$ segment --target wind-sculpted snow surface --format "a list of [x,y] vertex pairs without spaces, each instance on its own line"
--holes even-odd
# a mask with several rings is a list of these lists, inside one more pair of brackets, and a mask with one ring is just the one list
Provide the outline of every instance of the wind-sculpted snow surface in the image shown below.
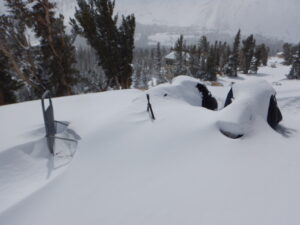
[[252,129],[253,121],[260,119],[261,123],[268,121],[268,113],[270,105],[270,100],[272,96],[276,97],[276,92],[274,88],[266,81],[262,79],[257,78],[253,78],[244,82],[232,86],[230,92],[227,96],[226,103],[224,104],[229,104],[220,113],[220,119],[217,123],[221,131],[226,134],[226,133],[231,135],[229,136],[238,137],[242,136],[246,134]]
[[154,97],[163,97],[170,100],[171,99],[176,101],[180,101],[185,104],[189,104],[193,106],[202,106],[202,97],[201,93],[197,90],[196,85],[201,82],[200,81],[191,77],[183,76],[179,76],[175,78],[174,78],[171,84],[168,83],[160,85],[149,90],[147,93]]
[[[0,191],[0,205],[2,210],[8,207],[7,202],[1,199],[15,198],[15,202],[9,209],[0,211],[0,225],[80,225],[84,224],[95,225],[101,224],[112,225],[150,225],[181,224],[190,225],[251,225],[255,224],[274,225],[298,225],[300,220],[299,212],[300,193],[300,174],[299,128],[300,82],[282,80],[289,68],[277,64],[278,68],[262,67],[259,75],[272,84],[277,93],[278,102],[284,116],[280,129],[274,131],[259,115],[253,122],[251,131],[245,136],[237,140],[228,138],[220,133],[217,123],[226,110],[212,111],[201,107],[197,100],[200,96],[198,90],[184,90],[194,86],[194,80],[187,77],[180,77],[171,84],[163,85],[145,92],[134,90],[115,91],[53,99],[55,105],[57,118],[71,122],[71,128],[82,137],[74,158],[63,174],[50,182],[37,192],[35,188],[35,177],[28,177],[26,187],[32,188],[31,193],[26,199],[17,197],[12,193]],[[1,124],[12,123],[13,129],[25,140],[35,127],[41,126],[43,120],[34,112],[39,102],[30,102],[0,108]],[[5,157],[0,156],[1,171],[1,186],[22,187],[15,180],[10,179],[8,172],[13,168],[31,173],[45,171],[47,167],[47,156],[38,167],[28,164],[22,167],[26,160],[35,161],[35,157],[27,154],[24,160],[14,161],[16,150],[5,151]],[[239,75],[239,79],[218,78],[224,86],[217,87],[207,86],[220,105],[224,104],[231,82],[242,83],[250,78],[246,75]],[[147,112],[147,102],[146,93],[150,94],[152,107],[156,117],[155,121],[151,120]],[[1,142],[13,149],[12,138],[5,138],[5,128],[1,127]],[[21,123],[17,113],[8,116],[8,108],[12,112],[22,112],[28,114],[27,123]],[[265,112],[257,110],[257,114]],[[231,114],[235,113],[232,107]],[[37,144],[37,149],[42,150]],[[24,151],[24,145],[20,151]]]

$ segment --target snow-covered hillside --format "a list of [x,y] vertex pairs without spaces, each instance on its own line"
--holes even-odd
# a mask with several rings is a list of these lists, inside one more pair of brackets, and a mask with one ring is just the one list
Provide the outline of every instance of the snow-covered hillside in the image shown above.
[[[40,102],[36,101],[0,107],[0,225],[96,225],[100,224],[115,225],[126,224],[130,225],[151,224],[244,225],[262,224],[267,225],[298,225],[300,221],[299,211],[300,193],[300,152],[299,147],[300,141],[300,82],[285,80],[285,76],[290,68],[280,65],[280,59],[273,58],[270,63],[276,63],[278,68],[262,67],[257,76],[240,75],[238,79],[218,78],[222,86],[207,86],[219,102],[219,111],[211,111],[200,107],[201,96],[193,88],[194,79],[187,77],[177,77],[172,85],[164,84],[148,91],[156,118],[153,122],[146,111],[147,102],[145,92],[137,90],[126,90],[59,98],[54,99],[55,117],[59,120],[70,122],[69,129],[81,137],[75,156],[67,166],[56,168],[49,166],[51,159],[45,145],[43,123]],[[223,115],[222,107],[232,82],[246,82],[249,80],[264,79],[272,85],[277,92],[277,98],[284,118],[277,132],[271,129],[266,122],[259,117],[253,121],[250,132],[240,139],[231,139],[225,136],[219,131],[217,123]]]

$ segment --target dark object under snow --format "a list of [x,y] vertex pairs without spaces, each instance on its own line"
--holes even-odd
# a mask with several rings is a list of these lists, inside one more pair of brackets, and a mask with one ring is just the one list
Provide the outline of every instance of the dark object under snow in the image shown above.
[[[278,106],[277,101],[275,95],[272,95],[270,98],[270,103],[269,101],[267,120],[268,123],[274,130],[276,127],[283,118],[280,110]],[[231,104],[234,98],[234,96],[233,89],[231,88],[227,96],[224,107],[226,107]]]
[[212,110],[216,110],[218,108],[218,104],[216,100],[211,94],[210,92],[205,85],[198,83],[196,86],[196,87],[202,95],[202,107]]
[[270,103],[269,105],[267,121],[270,126],[274,129],[276,128],[276,127],[283,118],[279,108],[277,104],[277,101],[275,96],[273,94],[270,99]]
[[[57,124],[59,124],[66,127],[68,126],[68,124],[58,121],[54,120],[54,111],[51,96],[49,89],[43,95],[41,99],[43,114],[45,127],[46,133],[47,142],[49,150],[51,154],[55,155],[54,147],[55,143],[55,139],[59,139],[67,141],[69,141],[77,143],[77,141],[72,139],[58,137],[54,136],[57,134]],[[45,102],[46,98],[47,99],[49,100],[49,104],[47,108]]]
[[150,114],[151,119],[154,120],[155,120],[155,117],[153,111],[152,106],[150,102],[150,95],[149,94],[145,95],[147,96],[147,102],[148,100],[147,107],[147,112],[151,113]]

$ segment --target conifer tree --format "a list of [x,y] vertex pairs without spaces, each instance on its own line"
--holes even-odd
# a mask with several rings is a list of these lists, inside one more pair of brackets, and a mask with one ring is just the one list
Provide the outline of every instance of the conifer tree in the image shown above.
[[284,60],[284,64],[287,65],[291,65],[293,61],[293,58],[292,45],[288,43],[285,43],[283,46]]
[[225,72],[227,76],[236,77],[237,77],[237,72],[239,64],[239,54],[240,50],[239,47],[240,45],[241,31],[239,30],[235,37],[234,43],[233,46],[232,53],[230,56],[229,61],[227,65],[226,70]]
[[229,46],[228,46],[226,42],[224,42],[224,43],[220,45],[219,50],[220,51],[219,56],[220,57],[219,60],[219,69],[220,73],[224,72],[225,67],[229,60],[230,54],[231,56],[231,51]]
[[244,74],[248,74],[252,58],[254,54],[255,44],[255,40],[253,36],[254,35],[250,35],[246,40],[243,40],[243,46],[241,50],[241,59],[240,66]]
[[157,85],[165,82],[166,81],[163,76],[162,71],[162,55],[161,51],[160,42],[158,42],[156,47],[155,58],[155,74],[157,81]]
[[297,47],[297,50],[293,57],[293,61],[291,70],[288,76],[289,79],[300,79],[300,43]]
[[16,79],[11,76],[8,71],[9,71],[8,65],[9,63],[7,57],[6,57],[0,52],[0,105],[15,103],[17,102],[15,91],[17,91],[21,86],[21,82],[16,80]]
[[[77,0],[78,6],[76,9],[75,16],[76,20],[72,19],[71,23],[75,31],[87,39],[88,43],[94,48],[98,56],[99,62],[108,78],[111,82],[112,88],[129,88],[131,85],[132,67],[131,67],[133,56],[134,42],[135,20],[134,14],[126,17],[122,16],[122,21],[120,26],[117,26],[118,18],[114,13],[115,1],[109,0]],[[79,26],[76,21],[77,19]]]
[[210,48],[209,54],[207,58],[206,71],[205,79],[211,81],[216,81],[217,79],[217,70],[216,65],[217,67],[216,60],[216,54],[215,49],[212,45]]
[[177,76],[177,75],[181,75],[186,74],[187,70],[185,65],[187,57],[186,52],[186,48],[183,35],[180,35],[180,36],[176,42],[175,45],[174,49],[175,53],[176,61],[175,66],[176,66],[174,75]]
[[267,66],[269,54],[269,50],[268,46],[267,48],[265,44],[262,44],[257,47],[259,49],[261,62],[264,66]]
[[198,67],[200,66],[199,63],[198,51],[197,46],[195,46],[195,45],[191,47],[189,51],[190,55],[189,62],[189,70],[192,76],[198,78],[200,78],[199,71],[200,68]]
[[37,65],[37,60],[40,55],[37,48],[32,47],[26,33],[27,29],[30,19],[29,12],[24,2],[19,0],[11,1],[7,0],[6,3],[9,13],[0,16],[0,52],[7,60],[8,67],[7,68],[6,73],[10,75],[12,79],[16,79],[22,81],[22,83],[26,85],[28,90],[30,91],[31,98],[26,100],[34,99],[41,96],[38,95],[43,91],[39,74],[39,69]]
[[258,69],[259,59],[255,57],[257,56],[253,56],[251,60],[250,66],[249,69],[249,73],[252,74],[257,74]]
[[207,73],[207,62],[209,54],[210,48],[210,44],[207,39],[206,36],[202,36],[199,42],[198,46],[199,50],[198,50],[200,54],[200,61],[199,72],[199,76],[204,79]]
[[199,48],[202,56],[207,56],[209,54],[210,46],[210,45],[208,41],[206,36],[202,36],[200,39],[199,44]]
[[48,0],[34,0],[35,4],[32,8],[31,15],[32,13],[32,26],[37,38],[41,39],[40,40],[42,56],[41,65],[45,73],[44,77],[48,77],[46,85],[48,89],[52,90],[53,95],[58,96],[72,95],[72,86],[77,83],[77,79],[76,75],[77,71],[74,66],[76,61],[75,54],[75,49],[72,42],[73,38],[65,32],[64,18],[61,14],[57,17],[55,14],[55,3],[53,3]]

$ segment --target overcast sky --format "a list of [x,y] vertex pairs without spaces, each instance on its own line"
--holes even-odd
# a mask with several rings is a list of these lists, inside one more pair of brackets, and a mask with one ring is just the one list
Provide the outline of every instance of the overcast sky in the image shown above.
[[[209,29],[235,31],[239,28],[246,32],[257,33],[263,33],[268,36],[273,36],[279,38],[283,38],[288,41],[292,40],[296,42],[300,41],[300,0],[116,0],[116,10],[124,14],[134,13],[138,22],[146,24],[175,25],[173,26],[197,26]],[[66,17],[73,16],[76,0],[56,0],[61,11]],[[0,4],[3,4],[3,0],[0,0]]]

